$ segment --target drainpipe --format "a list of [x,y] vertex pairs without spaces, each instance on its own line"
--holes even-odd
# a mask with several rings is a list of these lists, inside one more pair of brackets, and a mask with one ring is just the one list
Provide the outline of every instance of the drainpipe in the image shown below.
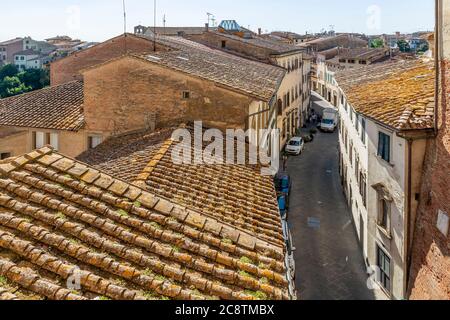
[[411,217],[412,199],[411,201],[412,193],[412,151],[413,143],[414,139],[409,138],[407,139],[408,145],[408,151],[407,160],[408,166],[407,175],[407,201],[405,215],[406,224],[406,228],[404,238],[404,290],[403,295],[406,300],[410,273],[410,263],[411,259],[410,254],[410,243],[411,221]]
[[440,50],[441,25],[440,13],[442,9],[440,0],[435,0],[435,52],[434,56],[435,64],[435,73],[436,71],[435,80],[435,97],[434,120],[434,133],[436,137],[438,134],[438,128],[439,118],[438,120],[439,115],[438,110],[440,99],[439,91],[440,85],[440,61],[441,57]]

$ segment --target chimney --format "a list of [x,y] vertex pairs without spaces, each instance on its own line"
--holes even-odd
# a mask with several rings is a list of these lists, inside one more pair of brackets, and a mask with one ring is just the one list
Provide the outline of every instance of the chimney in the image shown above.
[[205,23],[205,31],[208,32],[209,32],[209,23]]
[[258,34],[260,37],[262,33],[262,29],[260,28],[258,28]]

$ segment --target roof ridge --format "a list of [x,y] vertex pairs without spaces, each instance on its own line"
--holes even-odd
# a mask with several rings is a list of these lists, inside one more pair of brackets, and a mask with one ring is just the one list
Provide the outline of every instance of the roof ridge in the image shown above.
[[9,174],[16,170],[40,160],[39,164],[43,164],[50,167],[74,176],[82,181],[93,185],[98,180],[109,180],[108,186],[101,188],[114,194],[114,195],[126,198],[132,202],[138,201],[150,210],[155,210],[178,219],[182,220],[182,222],[199,229],[204,229],[208,223],[213,222],[218,226],[215,229],[220,236],[223,233],[230,235],[234,243],[248,250],[253,250],[257,247],[263,247],[274,253],[280,254],[280,250],[284,251],[283,247],[263,239],[240,228],[219,220],[218,218],[196,209],[186,207],[164,197],[145,190],[138,185],[131,184],[121,179],[113,177],[107,173],[93,168],[91,166],[80,161],[55,151],[51,146],[48,145],[41,148],[15,158],[10,159],[4,163],[0,163],[0,178],[7,178]]
[[170,138],[166,140],[158,151],[148,163],[146,166],[133,182],[133,184],[138,186],[144,189],[145,187],[145,183],[148,179],[152,173],[153,171],[157,166],[159,162],[165,155],[174,142],[172,138]]

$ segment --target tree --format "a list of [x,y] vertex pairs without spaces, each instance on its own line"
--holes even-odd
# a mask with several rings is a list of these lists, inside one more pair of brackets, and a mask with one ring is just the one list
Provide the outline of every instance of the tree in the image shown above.
[[34,90],[40,89],[44,87],[49,85],[49,74],[47,70],[41,69],[29,69],[23,72],[22,72],[17,75],[20,80],[27,86],[31,86]]
[[0,98],[8,97],[26,92],[43,88],[50,84],[49,71],[45,69],[28,69],[20,73],[16,66],[10,64],[0,68]]
[[401,52],[410,52],[411,50],[409,43],[405,40],[402,39],[397,42],[397,44]]
[[20,79],[16,76],[11,77],[7,76],[0,82],[0,96],[3,98],[12,96],[24,93],[32,90],[33,88],[22,83]]
[[417,51],[419,53],[424,53],[428,51],[429,49],[429,45],[428,43],[424,43],[422,44],[421,44]]
[[12,64],[8,64],[0,68],[0,81],[4,79],[4,78],[8,76],[11,77],[16,76],[18,73],[19,72],[16,66]]
[[371,41],[370,47],[375,48],[382,48],[384,46],[384,42],[383,39],[379,38],[377,39],[375,39]]

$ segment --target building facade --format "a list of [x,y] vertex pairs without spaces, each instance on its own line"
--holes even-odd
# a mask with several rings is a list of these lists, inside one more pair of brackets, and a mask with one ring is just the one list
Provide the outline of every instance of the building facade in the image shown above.
[[[84,50],[78,51],[67,57],[58,60],[51,63],[50,68],[50,79],[51,85],[57,85],[76,80],[82,79],[81,70],[107,61],[129,53],[134,53],[139,54],[154,51],[154,43],[145,38],[136,36],[132,34],[125,34],[88,48]],[[165,47],[157,44],[156,51],[167,50]]]
[[[434,66],[431,62],[412,61],[410,62],[392,62],[364,69],[337,72],[336,82],[340,89],[339,110],[341,119],[340,132],[340,171],[343,185],[363,253],[370,271],[374,276],[381,295],[390,299],[407,299],[408,265],[417,212],[427,140],[431,138],[433,130],[434,92]],[[422,97],[419,103],[413,99],[418,96]],[[403,91],[394,89],[394,84]]]
[[27,50],[21,51],[15,54],[14,57],[14,63],[17,68],[22,71],[28,69],[42,69],[46,61],[47,63],[49,59],[48,57],[46,58],[39,53],[39,52],[29,49]]
[[0,66],[8,64],[13,64],[14,62],[14,55],[18,52],[23,51],[23,39],[21,38],[17,38],[15,39],[14,39],[3,42],[0,43]]

